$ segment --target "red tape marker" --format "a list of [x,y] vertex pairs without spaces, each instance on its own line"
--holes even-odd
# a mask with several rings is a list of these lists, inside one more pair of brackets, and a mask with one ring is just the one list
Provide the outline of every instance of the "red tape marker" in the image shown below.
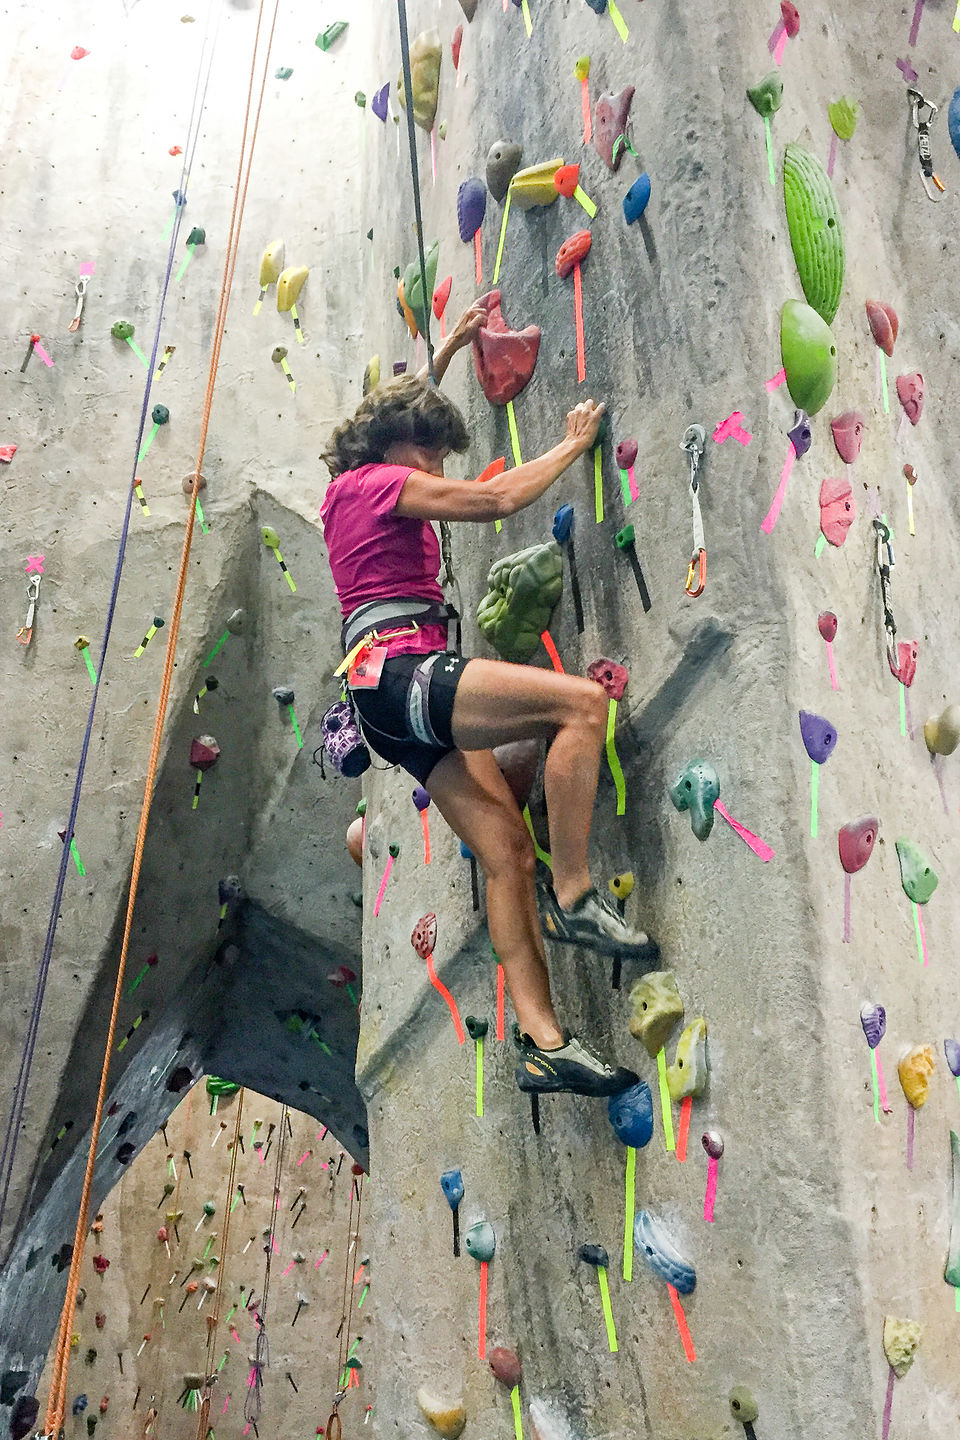
[[693,1363],[696,1359],[696,1354],[692,1338],[677,1290],[673,1285],[668,1283],[667,1287],[687,1361]]
[[432,953],[426,957],[426,962],[428,973],[431,983],[445,1001],[450,1011],[459,1044],[465,1044],[465,1033],[456,1003],[451,993],[436,974]]

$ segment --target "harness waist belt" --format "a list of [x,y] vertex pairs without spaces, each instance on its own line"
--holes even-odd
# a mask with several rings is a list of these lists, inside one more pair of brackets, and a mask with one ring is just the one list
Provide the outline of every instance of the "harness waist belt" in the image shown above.
[[371,630],[394,626],[401,622],[415,622],[419,625],[449,625],[460,618],[455,608],[449,604],[408,597],[392,599],[371,601],[357,608],[344,621],[341,632],[341,644],[346,653]]

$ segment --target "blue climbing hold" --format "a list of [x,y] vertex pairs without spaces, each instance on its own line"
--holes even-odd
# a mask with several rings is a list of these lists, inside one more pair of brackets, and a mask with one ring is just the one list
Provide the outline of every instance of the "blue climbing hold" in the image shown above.
[[462,183],[458,191],[457,206],[458,226],[461,240],[465,243],[472,241],[484,218],[486,207],[486,188],[482,180],[472,176]]
[[461,1170],[450,1170],[440,1175],[441,1187],[451,1209],[455,1210],[459,1207],[464,1195],[464,1187]]
[[460,846],[460,853],[462,858],[466,860],[471,860],[474,858],[473,853],[466,845],[465,843],[461,841]]
[[634,1225],[634,1237],[635,1245],[650,1269],[666,1283],[674,1286],[678,1293],[684,1295],[692,1293],[696,1284],[696,1275],[692,1266],[686,1262],[668,1239],[661,1226],[647,1211],[643,1210],[637,1214]]
[[588,5],[596,14],[601,15],[606,12],[607,6],[607,0],[585,0]]
[[951,100],[948,112],[948,127],[950,139],[956,153],[960,158],[960,87],[955,91]]
[[76,1396],[72,1404],[72,1415],[79,1416],[87,1408],[88,1402],[88,1396],[82,1393]]
[[633,183],[624,197],[622,202],[624,216],[627,224],[634,224],[643,214],[649,201],[651,193],[651,183],[649,175],[644,171]]
[[554,539],[561,545],[566,544],[569,540],[572,534],[574,523],[574,510],[572,505],[564,504],[556,511],[552,531]]
[[637,1084],[618,1094],[611,1096],[608,1101],[608,1116],[618,1138],[626,1147],[640,1148],[646,1146],[651,1139],[653,1131],[653,1105],[650,1087],[641,1079]]

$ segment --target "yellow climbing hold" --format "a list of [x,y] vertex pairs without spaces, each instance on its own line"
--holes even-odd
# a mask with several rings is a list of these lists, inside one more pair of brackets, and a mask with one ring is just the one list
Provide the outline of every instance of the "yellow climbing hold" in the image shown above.
[[427,1421],[446,1440],[457,1440],[464,1429],[466,1422],[466,1413],[461,1399],[453,1400],[442,1398],[426,1387],[421,1387],[417,1392],[417,1403]]
[[277,308],[280,313],[289,312],[296,303],[309,274],[309,269],[305,266],[292,266],[286,268],[279,276],[277,282]]

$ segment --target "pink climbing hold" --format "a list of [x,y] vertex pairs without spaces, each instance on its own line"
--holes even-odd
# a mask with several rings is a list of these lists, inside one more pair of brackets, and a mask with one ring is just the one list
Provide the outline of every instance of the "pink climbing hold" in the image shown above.
[[888,662],[891,672],[904,686],[909,688],[914,681],[919,650],[919,642],[915,641],[900,641],[897,646],[896,665],[892,653],[888,652]]
[[852,488],[848,480],[844,478],[828,477],[823,480],[819,496],[821,530],[828,543],[836,547],[842,546],[856,514]]
[[859,456],[861,449],[863,432],[866,426],[866,418],[859,411],[846,411],[831,421],[831,429],[836,449],[841,459],[847,464],[852,464]]
[[587,678],[601,686],[610,699],[618,701],[623,697],[628,680],[628,672],[624,666],[608,658],[600,658],[590,664],[587,670]]
[[912,426],[916,426],[921,418],[924,401],[924,382],[923,375],[919,372],[913,372],[898,377],[896,383],[897,394],[907,418]]
[[474,359],[477,377],[489,402],[495,405],[505,405],[519,394],[530,381],[537,361],[541,337],[540,327],[532,324],[521,331],[510,331],[502,314],[501,290],[495,288],[477,301],[487,312],[487,318],[473,342]]
[[865,307],[868,321],[875,342],[885,353],[888,357],[892,357],[898,333],[898,316],[892,306],[875,300],[866,300]]

